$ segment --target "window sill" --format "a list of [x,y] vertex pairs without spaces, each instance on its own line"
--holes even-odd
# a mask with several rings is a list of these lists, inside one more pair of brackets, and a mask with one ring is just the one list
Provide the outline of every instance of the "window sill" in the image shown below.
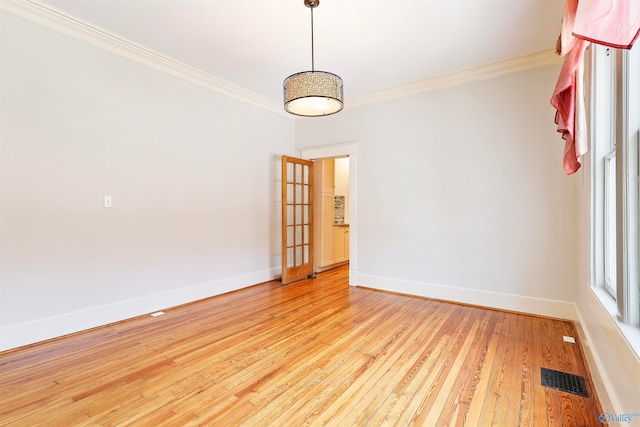
[[629,345],[634,352],[637,358],[640,358],[640,327],[624,323],[619,320],[617,306],[615,301],[611,295],[603,288],[599,287],[592,287],[592,290],[599,301],[612,318],[613,322],[617,327],[626,340]]

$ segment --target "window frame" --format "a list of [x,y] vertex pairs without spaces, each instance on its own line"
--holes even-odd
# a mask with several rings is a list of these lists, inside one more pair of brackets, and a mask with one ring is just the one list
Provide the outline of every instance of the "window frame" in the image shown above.
[[640,48],[636,45],[633,51],[623,50],[618,51],[616,64],[618,71],[617,86],[618,102],[616,102],[616,119],[617,183],[617,270],[617,306],[621,322],[635,325],[640,325],[640,278],[639,245],[640,241],[638,200],[640,196],[638,183],[639,171],[638,144],[640,128],[640,67]]
[[[615,316],[620,321],[637,327],[640,323],[640,262],[639,258],[640,234],[640,193],[639,189],[640,137],[640,47],[636,46],[632,51],[604,47],[593,44],[590,49],[590,83],[589,88],[591,157],[592,172],[592,285],[603,288],[614,301],[617,312]],[[610,234],[611,217],[608,207],[613,195],[615,199],[615,239]],[[611,252],[610,244],[615,240],[615,282],[611,280],[611,266],[607,260]],[[611,163],[615,158],[615,196],[611,191]]]

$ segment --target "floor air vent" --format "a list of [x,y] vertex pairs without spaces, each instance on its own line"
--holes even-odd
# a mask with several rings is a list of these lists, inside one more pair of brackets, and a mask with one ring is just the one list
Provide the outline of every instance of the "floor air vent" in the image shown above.
[[552,370],[544,368],[541,368],[542,384],[543,386],[574,394],[588,398],[588,394],[586,390],[585,382],[583,377],[559,371]]

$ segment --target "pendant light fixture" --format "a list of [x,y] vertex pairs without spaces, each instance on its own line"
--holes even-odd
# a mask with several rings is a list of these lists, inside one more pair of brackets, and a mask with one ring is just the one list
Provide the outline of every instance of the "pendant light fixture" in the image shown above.
[[314,56],[313,17],[313,9],[319,5],[320,0],[304,0],[305,6],[311,9],[311,45],[312,67],[311,71],[305,71],[294,74],[286,78],[283,83],[284,95],[284,107],[287,112],[295,115],[312,117],[329,115],[339,112],[343,107],[343,82],[340,77],[332,73],[321,71],[315,71]]

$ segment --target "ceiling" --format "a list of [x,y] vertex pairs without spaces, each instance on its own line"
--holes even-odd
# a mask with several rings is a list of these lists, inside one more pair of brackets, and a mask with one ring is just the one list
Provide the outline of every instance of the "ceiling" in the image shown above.
[[[334,73],[343,77],[345,98],[363,94],[552,49],[559,33],[564,2],[559,0],[322,0],[320,6],[314,10],[315,69]],[[117,36],[266,98],[282,102],[282,80],[294,73],[311,69],[311,14],[300,0],[40,0],[46,5]]]

